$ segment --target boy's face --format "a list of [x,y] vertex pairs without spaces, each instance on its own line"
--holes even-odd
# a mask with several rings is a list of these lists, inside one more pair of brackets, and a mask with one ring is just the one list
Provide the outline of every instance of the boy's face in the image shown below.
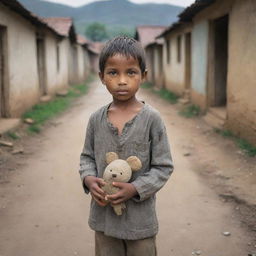
[[135,95],[139,88],[140,84],[144,81],[146,75],[146,71],[142,74],[138,61],[132,57],[126,58],[128,57],[118,54],[108,58],[106,62],[104,72],[99,74],[100,77],[103,84],[105,84],[108,90],[112,95],[115,100],[126,101],[130,99],[135,97]]

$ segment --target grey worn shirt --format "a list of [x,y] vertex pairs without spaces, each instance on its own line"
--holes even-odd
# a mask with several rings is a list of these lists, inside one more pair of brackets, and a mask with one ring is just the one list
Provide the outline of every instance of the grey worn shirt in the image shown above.
[[[93,176],[102,177],[106,164],[105,156],[107,152],[116,152],[121,159],[126,159],[132,155],[139,157],[142,163],[141,170],[134,172],[130,182],[134,185],[139,195],[131,199],[126,202],[126,208],[121,216],[117,216],[110,205],[103,207],[99,206],[93,199],[91,205],[89,220],[89,226],[96,231],[103,231],[105,235],[115,237],[121,239],[137,240],[153,236],[158,232],[158,224],[155,207],[155,193],[165,184],[173,170],[172,160],[167,136],[165,126],[159,114],[154,108],[147,104],[145,104],[137,115],[131,120],[125,124],[121,135],[118,135],[118,130],[108,121],[107,114],[110,103],[91,115],[87,128],[85,142],[80,161],[80,173],[82,182],[86,176]],[[88,188],[83,184],[86,193],[89,193]]]

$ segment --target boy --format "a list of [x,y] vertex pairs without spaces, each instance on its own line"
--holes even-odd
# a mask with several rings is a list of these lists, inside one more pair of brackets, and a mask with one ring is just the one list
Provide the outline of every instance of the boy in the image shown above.
[[[156,256],[155,236],[158,231],[158,224],[155,209],[155,194],[166,182],[173,170],[173,166],[165,126],[158,112],[146,103],[137,100],[136,95],[140,85],[146,77],[145,53],[142,47],[136,40],[126,37],[118,37],[111,40],[106,44],[101,53],[99,63],[100,70],[99,75],[102,82],[107,88],[113,99],[111,103],[103,107],[91,115],[87,129],[85,142],[80,163],[80,173],[84,188],[86,193],[91,193],[92,198],[89,221],[89,225],[95,232],[95,248],[96,256]],[[116,152],[122,160],[132,155],[138,156],[142,163],[141,171],[134,172],[130,183],[115,182],[112,184],[120,189],[115,195],[105,195],[101,187],[104,183],[101,178],[106,165],[105,156],[107,152]],[[118,204],[126,201],[126,209],[120,217],[115,214],[112,207],[103,202],[105,197],[113,204]]]

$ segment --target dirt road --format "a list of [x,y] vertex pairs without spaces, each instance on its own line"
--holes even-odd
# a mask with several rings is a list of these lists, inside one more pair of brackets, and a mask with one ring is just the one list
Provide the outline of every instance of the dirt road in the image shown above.
[[[0,256],[52,256],[93,255],[93,233],[87,226],[88,213],[90,198],[83,193],[78,172],[79,157],[83,143],[86,124],[90,114],[104,104],[110,102],[111,98],[103,86],[95,82],[87,95],[76,102],[73,107],[64,114],[51,122],[41,134],[28,139],[24,142],[25,154],[15,157],[12,163],[6,162],[5,170],[1,170],[9,173],[1,180],[0,193]],[[158,239],[158,252],[160,256],[185,256],[192,255],[213,256],[244,256],[256,249],[252,236],[242,224],[239,216],[235,212],[233,204],[227,203],[226,198],[219,197],[216,191],[222,181],[219,176],[213,183],[209,177],[200,175],[202,166],[208,167],[208,174],[213,163],[206,156],[206,138],[208,129],[201,137],[196,135],[200,133],[195,121],[188,121],[178,115],[173,106],[145,90],[140,92],[139,97],[155,107],[160,111],[165,121],[169,135],[175,167],[175,171],[165,187],[158,194],[158,201],[157,205],[160,228]],[[209,138],[210,145],[219,155],[223,154]],[[201,142],[202,148],[196,148],[194,140]],[[197,158],[198,154],[205,154],[204,160]],[[223,236],[224,231],[231,232],[230,236]]]

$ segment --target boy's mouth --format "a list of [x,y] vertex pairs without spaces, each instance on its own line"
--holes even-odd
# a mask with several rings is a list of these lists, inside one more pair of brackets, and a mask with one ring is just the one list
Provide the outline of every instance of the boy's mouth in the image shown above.
[[128,90],[119,90],[115,92],[120,95],[124,95],[128,94]]

